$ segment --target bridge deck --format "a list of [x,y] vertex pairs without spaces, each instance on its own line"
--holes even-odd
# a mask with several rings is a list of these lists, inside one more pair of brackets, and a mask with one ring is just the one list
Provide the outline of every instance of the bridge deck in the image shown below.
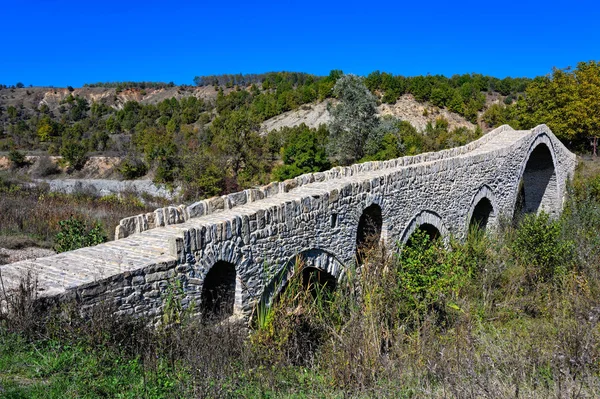
[[205,226],[224,222],[235,216],[250,215],[259,210],[308,196],[322,195],[336,189],[341,189],[349,183],[364,181],[398,172],[400,170],[421,167],[428,164],[433,164],[455,158],[462,158],[479,156],[513,145],[532,131],[504,130],[476,148],[461,155],[387,169],[381,169],[358,173],[351,176],[311,183],[297,187],[285,193],[281,193],[227,210],[190,219],[183,223],[156,228],[125,238],[92,247],[84,248],[48,257],[14,263],[0,266],[0,271],[4,289],[9,290],[18,287],[19,282],[29,271],[36,277],[39,296],[54,296],[62,293],[66,290],[127,272],[166,262],[176,262],[175,255],[170,252],[169,243],[174,237],[182,237],[185,230],[191,227]]

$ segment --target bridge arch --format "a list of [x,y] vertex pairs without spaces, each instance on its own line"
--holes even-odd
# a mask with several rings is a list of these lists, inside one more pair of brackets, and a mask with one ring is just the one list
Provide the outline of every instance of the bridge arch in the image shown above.
[[245,270],[252,263],[251,253],[247,251],[243,252],[234,244],[226,241],[216,243],[208,246],[199,254],[190,277],[194,277],[202,281],[201,285],[195,296],[199,303],[200,312],[203,316],[221,320],[234,315],[243,313],[243,300],[248,293],[239,270]]
[[209,269],[204,278],[202,287],[200,304],[201,312],[204,317],[214,318],[220,320],[230,317],[234,314],[237,276],[234,264],[224,261],[218,261]]
[[356,236],[356,259],[358,264],[362,264],[368,251],[379,247],[382,238],[383,220],[383,214],[381,206],[377,203],[374,202],[365,208],[364,209],[358,220]]
[[478,191],[471,200],[471,204],[467,215],[466,224],[467,233],[472,227],[477,226],[484,231],[490,228],[494,228],[497,224],[497,214],[498,206],[497,201],[493,192],[489,186],[483,185]]
[[295,275],[297,262],[301,262],[302,266],[301,270],[303,281],[306,284],[310,278],[307,272],[315,271],[319,273],[318,277],[319,283],[330,284],[328,285],[336,284],[344,278],[346,265],[334,254],[327,250],[319,248],[304,249],[286,261],[279,271],[266,283],[260,300],[263,304],[270,305],[285,289],[289,281]]
[[553,216],[558,214],[562,206],[562,200],[557,175],[557,171],[555,155],[555,150],[552,142],[546,133],[539,134],[530,146],[526,158],[521,165],[518,183],[513,196],[514,200],[513,213],[513,218],[518,219],[521,215],[529,213],[537,213],[543,211]]
[[402,245],[407,244],[412,234],[418,229],[424,230],[432,239],[440,237],[447,244],[449,237],[449,232],[442,220],[442,218],[435,212],[427,210],[423,210],[414,217],[403,232],[401,241]]

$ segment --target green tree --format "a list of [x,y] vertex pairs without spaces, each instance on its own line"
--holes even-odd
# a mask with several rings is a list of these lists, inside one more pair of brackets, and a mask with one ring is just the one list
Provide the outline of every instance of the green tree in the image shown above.
[[373,133],[369,138],[365,146],[365,150],[366,156],[360,160],[365,161],[386,160],[396,158],[402,156],[404,152],[404,147],[400,133],[400,126],[401,122],[399,119],[389,116],[384,116],[379,122]]
[[47,116],[45,116],[39,121],[37,129],[37,133],[39,140],[43,142],[51,140],[58,135],[58,128],[56,123]]
[[219,151],[226,159],[228,167],[232,174],[233,181],[242,185],[250,184],[261,176],[260,175],[263,157],[263,151],[262,140],[258,133],[259,124],[255,118],[243,109],[232,111],[225,116],[220,117],[213,121],[213,131],[214,143]]
[[65,140],[60,150],[60,154],[64,160],[68,162],[70,166],[76,170],[82,169],[88,159],[87,154],[87,150],[85,145],[79,141],[71,140]]
[[527,87],[525,97],[517,102],[517,114],[524,128],[530,128],[541,123],[547,124],[559,138],[572,147],[583,147],[588,145],[590,137],[600,137],[600,62],[591,61],[579,63],[575,69],[554,69],[551,75],[547,77],[537,78]]
[[283,150],[283,159],[284,165],[278,167],[273,171],[273,175],[276,180],[283,180],[295,177],[304,173],[317,172],[327,170],[330,166],[326,153],[327,129],[323,124],[319,129],[310,129],[304,123],[299,126],[294,128],[289,135],[290,139]]
[[365,144],[380,122],[377,117],[377,106],[376,99],[366,87],[363,78],[355,75],[347,74],[338,79],[332,92],[341,102],[331,111],[332,121],[330,125],[329,152],[333,158],[343,165],[348,165],[362,158],[365,154]]

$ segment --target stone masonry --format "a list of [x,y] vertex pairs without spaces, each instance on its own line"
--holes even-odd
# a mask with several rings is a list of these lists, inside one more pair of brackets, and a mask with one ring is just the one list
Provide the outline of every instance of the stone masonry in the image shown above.
[[474,214],[481,215],[481,200],[492,206],[485,215],[488,227],[493,229],[501,215],[512,217],[515,212],[547,212],[555,216],[561,211],[568,181],[574,173],[576,159],[544,124],[528,131],[517,131],[505,125],[462,147],[382,162],[372,162],[331,169],[327,172],[307,174],[287,181],[198,202],[189,206],[168,207],[122,220],[116,230],[118,240],[53,256],[1,266],[0,271],[5,291],[10,292],[28,272],[37,279],[37,297],[60,301],[76,300],[84,310],[100,302],[107,302],[115,306],[118,313],[159,318],[167,295],[176,291],[185,307],[194,304],[195,313],[202,313],[204,282],[214,265],[230,264],[236,268],[232,284],[233,316],[249,319],[259,299],[268,297],[284,283],[297,256],[302,255],[307,265],[324,271],[335,278],[340,278],[355,259],[361,216],[366,208],[376,205],[381,213],[380,239],[390,249],[397,250],[419,226],[433,226],[442,237],[465,237]]

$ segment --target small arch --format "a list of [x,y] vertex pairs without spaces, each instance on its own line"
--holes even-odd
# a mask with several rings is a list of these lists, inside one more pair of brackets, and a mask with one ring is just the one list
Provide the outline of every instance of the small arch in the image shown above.
[[280,270],[265,286],[260,302],[269,306],[286,288],[296,269],[296,265],[300,262],[302,265],[302,277],[305,287],[312,281],[327,284],[329,288],[335,289],[337,282],[343,278],[345,267],[343,263],[333,254],[326,250],[320,249],[309,249],[304,250],[290,258],[283,266]]
[[471,205],[467,217],[467,232],[476,227],[485,232],[489,227],[493,227],[496,223],[497,209],[497,204],[492,190],[486,185],[483,185],[471,201]]
[[304,266],[302,269],[302,284],[305,289],[309,289],[314,292],[316,292],[317,287],[326,289],[328,292],[332,292],[336,289],[337,283],[337,279],[333,275],[328,272],[315,267],[309,266]]
[[551,215],[555,215],[559,212],[561,205],[554,155],[552,149],[552,145],[549,138],[545,134],[537,137],[530,149],[529,154],[523,166],[520,180],[515,193],[514,212],[513,217],[516,221],[525,214],[532,213],[538,213],[543,211]]
[[403,232],[401,241],[403,245],[408,244],[411,236],[418,229],[423,231],[433,239],[442,239],[446,244],[448,237],[448,231],[439,215],[431,211],[425,210],[416,215],[411,221],[408,226]]
[[377,204],[373,204],[365,208],[360,217],[357,229],[356,240],[356,257],[359,265],[364,262],[365,254],[369,251],[378,247],[380,243],[383,222],[382,211],[381,207]]
[[218,320],[222,320],[234,314],[235,295],[236,289],[236,272],[234,264],[226,261],[217,261],[210,269],[206,275],[203,282],[201,297],[201,310],[203,317],[214,318]]
[[419,226],[412,232],[405,245],[409,247],[413,245],[412,240],[414,234],[418,231],[425,233],[428,236],[430,244],[431,243],[441,238],[441,234],[437,227],[433,225],[428,223],[424,223]]
[[490,217],[493,212],[493,207],[489,199],[484,197],[478,202],[473,211],[469,224],[469,228],[476,228],[485,231],[489,222]]

